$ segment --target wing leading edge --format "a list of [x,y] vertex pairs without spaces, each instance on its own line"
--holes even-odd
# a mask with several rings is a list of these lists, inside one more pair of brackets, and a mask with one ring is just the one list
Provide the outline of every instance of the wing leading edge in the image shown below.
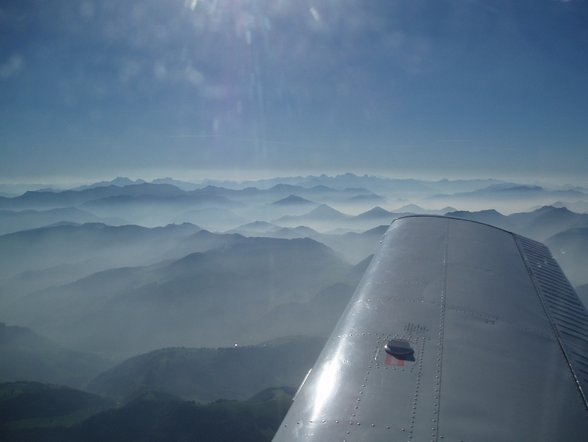
[[443,217],[417,216],[396,219],[385,234],[381,246],[311,372],[301,387],[274,441],[505,441],[564,441],[585,440],[588,433],[588,318],[586,311],[550,253],[542,244],[484,224]]

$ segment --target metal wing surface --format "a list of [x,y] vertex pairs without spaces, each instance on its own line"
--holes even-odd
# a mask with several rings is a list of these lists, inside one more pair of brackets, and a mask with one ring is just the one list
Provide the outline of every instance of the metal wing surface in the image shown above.
[[383,237],[382,244],[314,367],[303,384],[273,441],[588,441],[588,318],[584,307],[546,247],[539,243],[484,224],[443,217],[417,216],[396,219]]

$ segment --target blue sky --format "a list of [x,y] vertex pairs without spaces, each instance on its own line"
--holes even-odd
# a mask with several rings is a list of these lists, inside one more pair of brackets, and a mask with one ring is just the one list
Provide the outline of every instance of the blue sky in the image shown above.
[[0,176],[9,181],[42,178],[177,174],[197,177],[217,171],[272,174],[352,170],[358,172],[423,176],[548,177],[574,183],[585,178],[588,162],[588,6],[584,0],[514,0],[139,0],[113,1],[24,0],[0,2]]

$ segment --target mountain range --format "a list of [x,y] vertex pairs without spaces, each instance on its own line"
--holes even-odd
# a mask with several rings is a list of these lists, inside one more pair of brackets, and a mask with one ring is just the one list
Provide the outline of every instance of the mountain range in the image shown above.
[[457,217],[486,223],[518,233],[540,241],[544,241],[551,236],[568,229],[579,227],[588,227],[588,214],[581,214],[573,212],[564,207],[560,208],[549,206],[545,206],[529,212],[516,213],[509,215],[504,215],[493,209],[474,212],[461,211],[455,212],[447,212],[447,216]]
[[124,220],[117,218],[102,218],[78,208],[73,207],[44,210],[24,210],[20,211],[6,210],[0,210],[0,235],[38,228],[58,224],[71,223],[75,224],[96,223],[102,223],[112,225],[118,225],[125,224]]
[[[0,201],[0,320],[10,325],[0,325],[0,381],[10,382],[0,387],[0,440],[131,440],[149,435],[192,437],[196,431],[214,431],[215,440],[268,440],[292,398],[289,388],[297,386],[346,306],[392,219],[414,213],[444,214],[488,223],[547,243],[583,299],[587,299],[585,268],[588,263],[588,214],[569,210],[588,202],[583,188],[550,189],[491,180],[443,181],[397,180],[347,174],[334,177],[315,176],[241,183],[188,183],[169,178],[147,182],[122,178],[68,190],[42,189]],[[456,196],[452,201],[463,210],[455,210],[442,199],[426,199],[433,195]],[[58,413],[52,416],[38,404],[52,403]],[[20,407],[21,415],[2,414],[5,409]],[[73,392],[53,384],[91,390]],[[550,200],[559,202],[537,207],[537,203]],[[187,401],[221,401],[205,405]],[[62,400],[75,408],[59,408]],[[535,205],[531,211],[511,210]],[[236,431],[225,428],[230,420]]]
[[148,350],[171,345],[226,345],[236,342],[243,343],[258,342],[275,336],[270,328],[259,327],[258,320],[278,305],[290,302],[308,302],[322,290],[337,283],[347,283],[354,287],[360,276],[329,248],[311,239],[244,238],[235,243],[203,252],[192,253],[178,260],[165,261],[150,266],[119,268],[96,273],[72,283],[35,292],[20,299],[12,305],[11,316],[69,347],[116,355]]

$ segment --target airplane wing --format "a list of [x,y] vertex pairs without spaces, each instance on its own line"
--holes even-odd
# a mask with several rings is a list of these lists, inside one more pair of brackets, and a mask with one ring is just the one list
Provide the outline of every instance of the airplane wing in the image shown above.
[[396,219],[383,237],[382,244],[313,368],[301,386],[288,413],[275,436],[274,441],[588,441],[588,317],[584,307],[546,247],[535,241],[480,223],[443,217],[414,216]]

